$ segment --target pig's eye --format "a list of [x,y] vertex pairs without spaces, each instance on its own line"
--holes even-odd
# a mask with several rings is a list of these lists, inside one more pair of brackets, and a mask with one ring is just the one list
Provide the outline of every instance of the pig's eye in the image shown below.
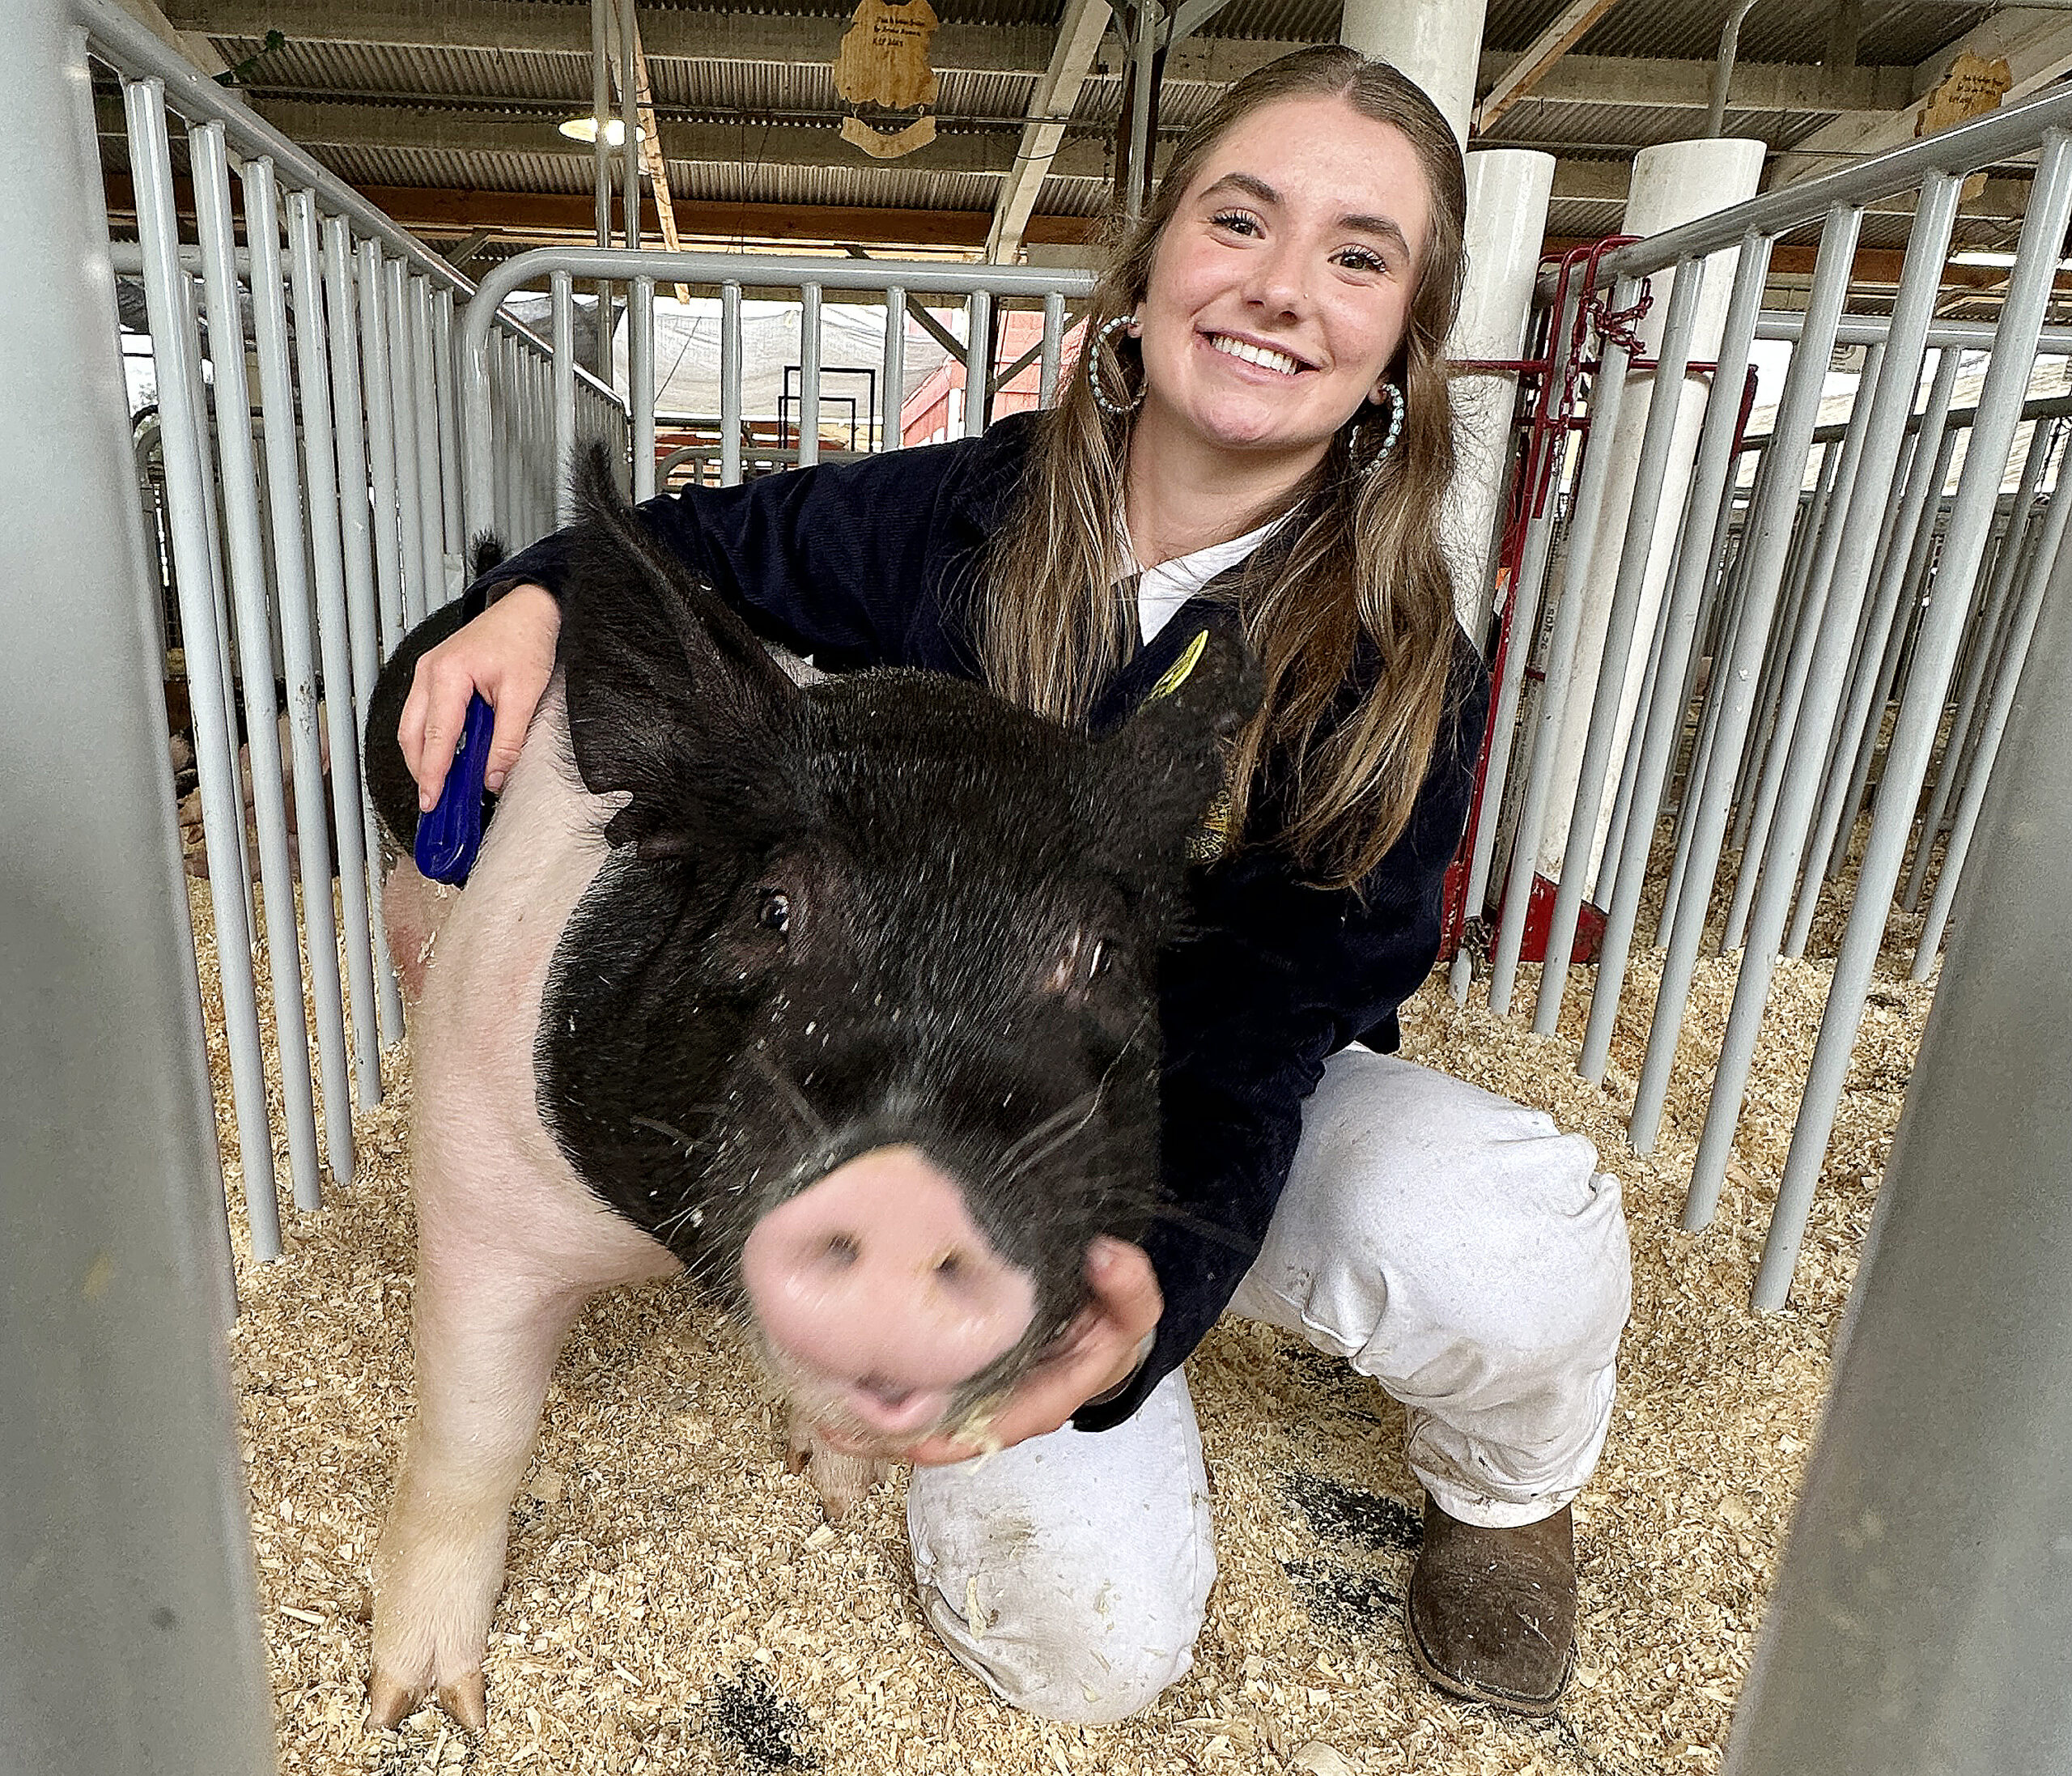
[[769,890],[762,896],[756,914],[756,921],[762,927],[779,933],[787,933],[791,925],[791,904],[789,897],[781,891]]

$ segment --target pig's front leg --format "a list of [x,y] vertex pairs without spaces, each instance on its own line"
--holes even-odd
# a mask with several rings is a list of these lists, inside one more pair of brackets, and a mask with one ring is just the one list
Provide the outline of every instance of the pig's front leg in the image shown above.
[[376,1557],[376,1607],[368,1719],[374,1727],[395,1726],[429,1693],[461,1724],[480,1730],[486,1723],[482,1659],[488,1625],[502,1582],[511,1502],[533,1452],[546,1391],[562,1340],[595,1287],[586,1280],[541,1277],[532,1265],[435,1235],[421,1240],[414,1318],[418,1412],[409,1431],[394,1498]]

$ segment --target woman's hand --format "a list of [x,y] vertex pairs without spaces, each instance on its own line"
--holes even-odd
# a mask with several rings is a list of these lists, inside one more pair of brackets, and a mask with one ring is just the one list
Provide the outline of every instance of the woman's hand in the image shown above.
[[484,612],[419,659],[398,725],[398,741],[406,766],[419,786],[420,811],[435,808],[462,734],[470,695],[478,690],[495,709],[495,725],[485,783],[490,792],[499,792],[520,753],[527,729],[553,672],[560,619],[558,604],[544,588],[529,583],[513,587]]
[[[1140,1246],[1104,1237],[1093,1242],[1088,1252],[1086,1274],[1092,1299],[1053,1347],[1014,1387],[987,1427],[985,1447],[1006,1447],[1059,1429],[1082,1406],[1128,1380],[1141,1361],[1142,1349],[1162,1313],[1163,1298],[1148,1256]],[[917,1466],[947,1464],[970,1459],[981,1452],[981,1445],[956,1437],[936,1437],[899,1454]]]

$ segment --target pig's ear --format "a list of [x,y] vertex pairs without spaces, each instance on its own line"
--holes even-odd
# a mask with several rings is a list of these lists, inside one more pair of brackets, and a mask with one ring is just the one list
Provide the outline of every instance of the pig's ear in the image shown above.
[[740,618],[656,542],[643,521],[618,497],[605,448],[594,446],[575,477],[580,523],[571,550],[560,647],[572,750],[583,783],[593,792],[631,792],[632,801],[612,820],[606,835],[615,843],[635,840],[656,854],[686,848],[681,835],[705,823],[718,800],[751,804],[768,788],[758,781],[775,742],[795,718],[799,693]]
[[1191,640],[1125,725],[1096,750],[1112,760],[1111,768],[1126,775],[1125,794],[1136,811],[1149,819],[1157,851],[1168,856],[1203,819],[1223,785],[1225,746],[1257,711],[1262,691],[1258,668],[1240,636],[1221,627],[1203,630]]

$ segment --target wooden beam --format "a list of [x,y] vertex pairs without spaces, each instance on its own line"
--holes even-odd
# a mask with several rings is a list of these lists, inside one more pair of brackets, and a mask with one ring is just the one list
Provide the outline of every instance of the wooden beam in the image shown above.
[[1068,0],[1050,64],[1032,93],[1014,166],[1001,183],[986,245],[986,257],[992,262],[1012,263],[1020,250],[1024,232],[1051,165],[1066,135],[1063,121],[1072,116],[1106,29],[1110,15],[1106,0]]
[[[637,128],[643,163],[648,174],[664,244],[668,251],[680,249],[680,238],[655,109],[649,71],[634,0],[615,0],[614,19],[621,29],[631,26],[635,73]],[[679,283],[674,288],[677,300],[689,301],[689,288]]]
[[[991,219],[989,212],[686,202],[678,206],[681,235],[692,244],[741,240],[789,244],[853,243],[884,248],[979,249],[984,243]],[[363,186],[360,193],[403,228],[433,240],[462,240],[481,230],[528,245],[594,241],[594,222],[591,196],[423,187]],[[1030,219],[1025,238],[1039,245],[1078,245],[1089,237],[1096,223],[1089,219],[1037,215]],[[110,217],[122,221],[134,219],[135,205],[130,180],[125,175],[109,175],[104,182]],[[193,217],[191,191],[182,180],[176,182],[176,199],[183,217]],[[643,227],[659,224],[651,208],[643,207]]]
[[1504,72],[1478,107],[1475,121],[1476,132],[1486,131],[1522,98],[1526,96],[1545,74],[1616,3],[1616,0],[1572,0]]

